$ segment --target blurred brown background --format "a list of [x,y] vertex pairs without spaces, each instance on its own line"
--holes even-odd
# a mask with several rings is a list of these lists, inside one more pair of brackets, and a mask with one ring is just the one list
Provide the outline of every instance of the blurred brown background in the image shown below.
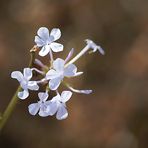
[[84,71],[84,75],[71,81],[76,88],[92,88],[95,92],[90,95],[85,95],[75,94],[67,104],[69,113],[69,117],[63,121],[57,121],[55,117],[43,118],[29,115],[27,108],[29,104],[36,101],[38,97],[31,97],[24,101],[19,102],[13,114],[4,129],[0,137],[0,147],[3,148],[90,148],[147,148],[148,146],[148,54],[148,0],[23,0],[0,0],[0,84],[0,112],[4,110],[10,100],[18,85],[18,82],[10,78],[10,73],[15,70],[21,70],[28,65],[29,57],[29,50],[34,44],[34,37],[39,27],[45,26],[51,29],[58,26],[62,32],[62,37],[59,42],[64,44],[65,47],[64,52],[57,55],[65,58],[69,50],[74,46],[76,54],[85,46],[84,39],[88,38],[92,39],[104,48],[106,52],[105,57],[98,54],[86,55],[76,63],[80,70]]

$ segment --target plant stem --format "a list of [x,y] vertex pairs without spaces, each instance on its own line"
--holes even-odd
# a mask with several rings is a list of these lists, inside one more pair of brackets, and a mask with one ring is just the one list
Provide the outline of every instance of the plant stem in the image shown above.
[[7,107],[2,116],[2,119],[0,121],[0,132],[2,130],[5,124],[13,111],[17,103],[18,99],[17,94],[21,89],[20,85],[17,90],[11,100]]
[[[6,109],[2,115],[0,119],[0,132],[2,130],[10,116],[15,108],[15,107],[17,103],[18,99],[17,95],[20,90],[21,92],[21,86],[19,86],[16,91],[8,105]],[[29,64],[30,69],[31,68],[34,62],[35,58],[35,52],[37,49],[37,48],[35,45],[30,51],[31,56]]]

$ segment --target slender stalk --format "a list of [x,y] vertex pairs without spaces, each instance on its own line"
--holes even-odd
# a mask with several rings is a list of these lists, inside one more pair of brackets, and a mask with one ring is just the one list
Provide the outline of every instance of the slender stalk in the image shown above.
[[79,52],[81,53],[79,53],[71,60],[66,64],[65,65],[66,68],[68,65],[73,63],[78,60],[81,56],[85,54],[85,51],[86,53],[89,49],[90,47],[91,46],[87,45]]
[[[11,116],[12,113],[15,108],[16,105],[18,101],[18,99],[17,95],[20,90],[21,92],[21,87],[19,86],[16,91],[8,105],[6,109],[2,115],[0,119],[0,132],[2,130],[10,116]],[[31,68],[34,62],[35,58],[35,52],[37,49],[37,47],[35,46],[30,50],[31,56],[31,58],[29,63],[29,67]]]
[[52,68],[54,59],[53,56],[53,52],[52,54],[51,48],[49,52],[50,60],[50,68]]
[[2,130],[5,124],[12,113],[17,103],[18,99],[17,94],[21,89],[20,85],[17,90],[11,100],[7,107],[2,116],[2,119],[0,121],[0,132]]

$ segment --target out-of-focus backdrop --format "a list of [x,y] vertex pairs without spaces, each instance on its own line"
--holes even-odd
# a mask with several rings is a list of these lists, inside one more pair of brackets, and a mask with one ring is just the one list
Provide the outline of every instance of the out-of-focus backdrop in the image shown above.
[[63,53],[58,54],[59,57],[65,58],[69,50],[74,47],[77,54],[85,45],[84,39],[90,38],[103,47],[107,55],[102,56],[98,53],[90,55],[88,54],[76,63],[80,71],[84,71],[84,75],[71,81],[76,88],[93,88],[93,94],[87,95],[74,94],[72,98],[67,104],[69,113],[69,117],[65,120],[61,121],[57,121],[55,117],[43,118],[36,116],[34,117],[29,114],[27,109],[29,104],[37,100],[36,94],[31,94],[31,97],[24,101],[20,101],[4,129],[0,137],[0,147],[3,148],[93,148],[148,148],[148,14],[148,0],[18,0],[1,0],[0,3],[0,112],[4,110],[10,100],[18,85],[18,82],[10,78],[10,73],[15,70],[21,70],[27,66],[30,57],[29,51],[34,44],[34,37],[39,27],[45,26],[51,29],[58,26],[62,32],[62,38],[58,41],[65,46]]

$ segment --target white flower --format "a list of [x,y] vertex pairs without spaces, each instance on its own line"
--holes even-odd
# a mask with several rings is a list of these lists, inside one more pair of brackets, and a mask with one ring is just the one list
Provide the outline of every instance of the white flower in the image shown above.
[[104,50],[99,46],[95,44],[92,40],[88,39],[85,40],[87,44],[89,47],[90,48],[94,49],[93,50],[92,52],[96,52],[98,50],[103,56],[105,54]]
[[46,101],[48,97],[48,93],[46,92],[40,92],[39,94],[38,92],[38,96],[40,100],[40,101],[37,102],[39,103],[34,103],[29,105],[28,108],[30,114],[32,115],[36,115],[39,110],[39,116],[44,117],[46,117],[50,115],[50,111],[49,113],[50,109],[50,105],[49,107],[50,101]]
[[52,90],[56,90],[59,86],[61,82],[64,78],[65,77],[72,77],[77,76],[83,73],[81,72],[77,72],[77,68],[74,64],[70,64],[66,67],[63,65],[65,65],[65,61],[63,59],[57,58],[53,63],[53,69],[50,69],[46,74],[46,79],[49,80],[50,80],[49,83],[49,88]]
[[38,90],[39,88],[39,86],[38,86],[36,81],[29,81],[32,77],[32,70],[29,68],[24,68],[23,74],[19,71],[15,71],[11,73],[11,77],[18,80],[22,89],[25,89],[21,92],[18,92],[18,97],[21,99],[26,99],[29,95],[28,89],[33,90]]
[[63,91],[60,96],[60,94],[57,94],[57,96],[53,97],[50,103],[50,115],[54,115],[56,112],[56,117],[59,121],[60,120],[67,118],[68,114],[66,107],[66,102],[71,98],[72,94],[72,92],[70,91]]
[[36,43],[38,47],[42,47],[42,48],[39,53],[40,56],[44,56],[48,54],[52,48],[52,51],[57,52],[63,51],[63,45],[55,42],[53,42],[57,40],[61,37],[61,33],[60,29],[56,28],[53,28],[50,33],[49,35],[49,31],[46,27],[42,27],[37,31],[37,35],[39,36],[35,36],[35,43]]

